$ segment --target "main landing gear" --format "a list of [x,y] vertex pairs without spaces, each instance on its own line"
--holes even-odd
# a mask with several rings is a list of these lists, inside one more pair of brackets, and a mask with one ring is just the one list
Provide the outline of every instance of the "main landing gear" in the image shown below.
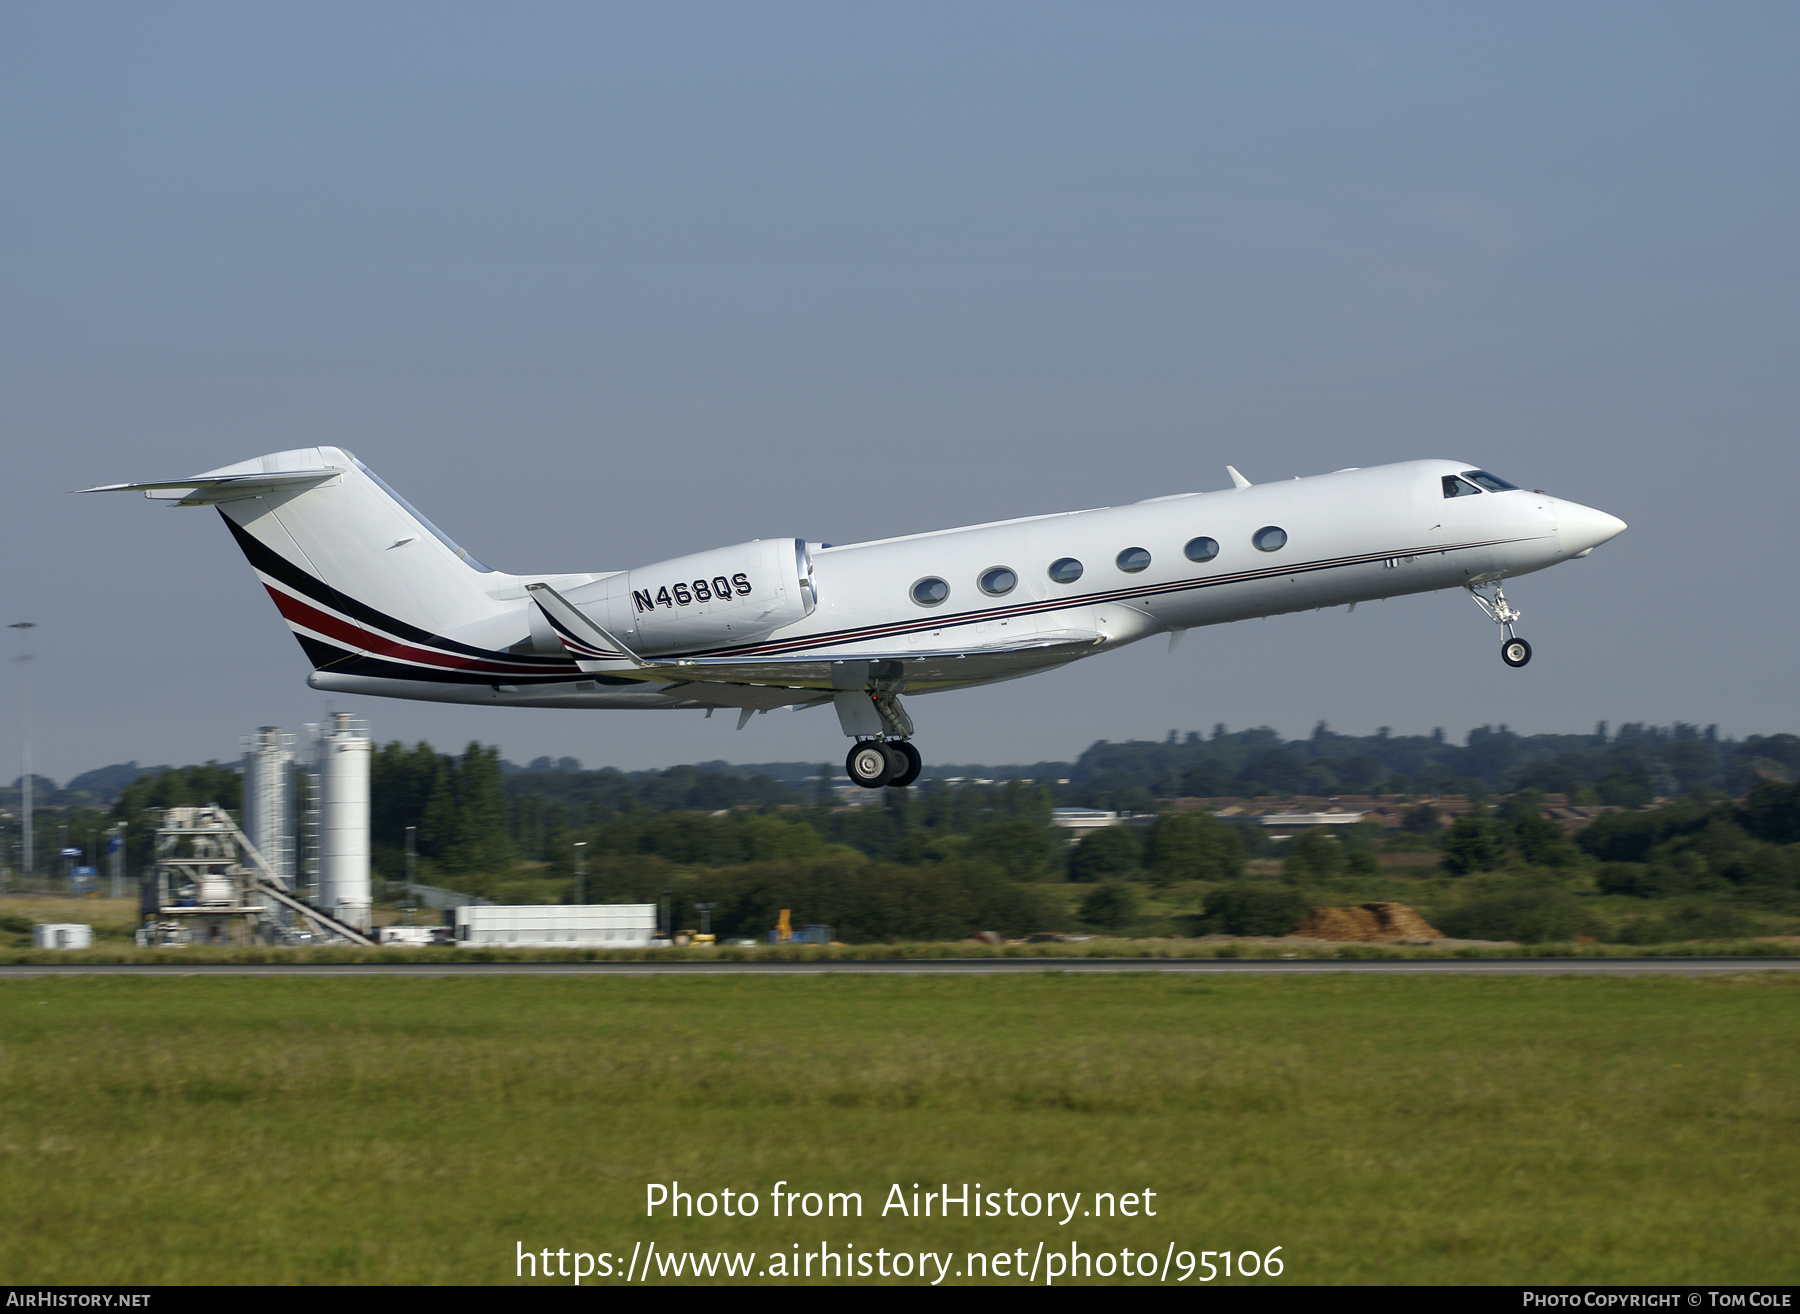
[[914,783],[922,770],[922,758],[910,741],[869,739],[859,742],[851,749],[846,760],[846,772],[854,783],[865,788],[904,787]]
[[843,732],[856,740],[846,759],[846,772],[854,783],[864,788],[901,787],[913,784],[922,771],[922,758],[910,742],[915,727],[898,698],[904,688],[902,663],[896,660],[878,661],[847,660],[832,663],[833,697]]
[[1522,618],[1522,613],[1510,605],[1500,584],[1496,581],[1464,585],[1471,596],[1492,621],[1502,626],[1504,636],[1501,651],[1502,661],[1510,667],[1519,668],[1529,664],[1533,651],[1527,641],[1515,635],[1512,624]]

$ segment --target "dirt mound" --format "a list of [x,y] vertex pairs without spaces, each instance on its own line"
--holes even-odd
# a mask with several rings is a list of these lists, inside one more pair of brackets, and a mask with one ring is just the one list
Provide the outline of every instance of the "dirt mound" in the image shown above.
[[1371,902],[1355,907],[1314,907],[1311,915],[1291,933],[1296,936],[1321,940],[1368,942],[1407,939],[1443,939],[1443,935],[1406,904],[1394,902]]

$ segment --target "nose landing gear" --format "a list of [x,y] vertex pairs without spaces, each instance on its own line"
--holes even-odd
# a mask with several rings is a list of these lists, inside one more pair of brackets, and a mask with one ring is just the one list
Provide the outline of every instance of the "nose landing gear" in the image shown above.
[[915,782],[922,769],[922,757],[909,741],[869,739],[859,742],[851,749],[846,760],[846,771],[852,781],[859,786],[872,789],[884,786],[905,787]]
[[1502,627],[1504,636],[1501,651],[1502,661],[1510,667],[1519,668],[1528,664],[1532,655],[1531,644],[1514,634],[1513,623],[1522,618],[1522,613],[1510,605],[1500,584],[1496,582],[1464,585],[1468,592],[1489,618]]

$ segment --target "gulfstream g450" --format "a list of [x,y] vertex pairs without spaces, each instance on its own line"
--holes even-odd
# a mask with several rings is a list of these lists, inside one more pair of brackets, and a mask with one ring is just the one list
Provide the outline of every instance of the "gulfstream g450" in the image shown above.
[[910,785],[922,767],[903,697],[1041,672],[1167,631],[1455,587],[1466,589],[1503,631],[1502,660],[1517,668],[1531,660],[1501,581],[1586,555],[1626,528],[1611,514],[1518,487],[1460,461],[1420,460],[1255,486],[1228,466],[1233,488],[839,546],[790,537],[760,539],[620,571],[508,575],[485,566],[441,532],[347,450],[321,446],[277,453],[184,479],[108,486],[186,505],[215,505],[313,664],[310,686],[330,692],[492,705],[602,709],[739,709],[741,726],[754,712],[831,702],[852,745],[846,769],[863,786]]

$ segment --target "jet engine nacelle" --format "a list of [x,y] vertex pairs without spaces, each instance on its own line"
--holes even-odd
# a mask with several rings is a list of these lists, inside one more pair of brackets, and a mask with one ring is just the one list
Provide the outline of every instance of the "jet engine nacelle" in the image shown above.
[[[639,653],[658,654],[736,645],[756,641],[809,615],[818,604],[812,562],[805,540],[771,538],[667,560],[602,580],[567,593],[568,600]],[[540,614],[533,619],[535,648],[555,641]]]

